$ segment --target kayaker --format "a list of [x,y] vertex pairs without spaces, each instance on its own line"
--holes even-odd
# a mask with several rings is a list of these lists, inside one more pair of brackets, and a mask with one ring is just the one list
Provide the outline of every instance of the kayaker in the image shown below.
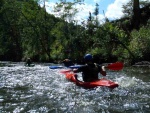
[[74,65],[73,62],[69,59],[65,59],[61,62],[65,65],[64,66],[68,67]]
[[[101,66],[95,63],[93,63],[93,56],[90,54],[86,54],[84,57],[85,63],[87,63],[83,66],[78,68],[79,69],[74,69],[73,72],[77,73],[78,72],[82,72],[82,77],[84,82],[89,82],[94,81],[99,79],[98,75],[100,72],[103,76],[107,76],[106,75],[105,67],[103,66]],[[77,75],[75,76],[78,81],[77,77]]]
[[32,63],[30,58],[27,58],[26,63],[27,66],[30,66],[31,64]]

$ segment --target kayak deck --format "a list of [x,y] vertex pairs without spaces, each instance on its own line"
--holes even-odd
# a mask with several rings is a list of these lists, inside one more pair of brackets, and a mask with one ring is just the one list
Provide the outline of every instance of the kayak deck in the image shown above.
[[113,89],[119,86],[118,85],[118,84],[110,80],[104,79],[105,78],[102,79],[90,82],[85,82],[77,80],[76,81],[75,74],[76,73],[69,72],[71,73],[67,72],[69,73],[65,73],[66,79],[68,79],[70,81],[75,83],[76,85],[81,86],[85,88],[92,88],[102,86],[107,87]]

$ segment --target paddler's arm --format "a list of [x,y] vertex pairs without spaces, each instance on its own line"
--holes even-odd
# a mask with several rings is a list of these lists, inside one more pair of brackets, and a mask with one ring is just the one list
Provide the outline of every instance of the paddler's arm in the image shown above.
[[101,69],[100,73],[104,76],[106,76],[106,71],[105,66],[102,66]]
[[78,69],[73,69],[73,72],[76,73],[78,72]]
[[[72,71],[75,73],[77,73],[78,71],[78,69],[73,69]],[[78,79],[78,75],[76,74],[75,74],[75,78],[78,82],[79,80]]]
[[73,69],[74,74],[75,73],[82,72],[83,71],[85,67],[83,66],[80,67],[76,69]]

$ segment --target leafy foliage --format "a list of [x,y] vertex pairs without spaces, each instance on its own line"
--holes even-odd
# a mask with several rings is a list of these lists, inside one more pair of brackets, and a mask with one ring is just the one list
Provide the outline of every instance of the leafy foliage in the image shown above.
[[[60,3],[56,3],[55,11],[60,14],[60,18],[57,18],[53,15],[47,13],[45,7],[45,2],[42,8],[38,4],[39,0],[1,0],[0,5],[0,59],[5,60],[19,61],[28,57],[31,57],[33,61],[49,61],[49,62],[61,60],[65,58],[68,58],[81,60],[85,53],[90,53],[99,58],[96,60],[101,60],[104,62],[114,62],[119,60],[134,59],[139,60],[143,59],[150,60],[148,56],[150,49],[150,38],[149,40],[150,32],[150,23],[147,21],[147,26],[143,26],[138,30],[128,30],[131,25],[130,20],[125,20],[117,22],[110,22],[108,21],[102,24],[99,24],[98,15],[98,4],[96,4],[94,12],[89,12],[89,16],[86,21],[82,22],[80,26],[76,20],[74,20],[74,17],[79,10],[73,6],[77,4],[81,4],[85,1],[80,0],[76,0],[73,2],[67,2],[64,0],[60,0]],[[131,17],[132,13],[132,8],[129,3],[124,7],[125,11],[125,16]],[[64,10],[61,14],[60,10]]]
[[129,46],[131,50],[134,54],[137,60],[150,60],[149,56],[150,52],[150,45],[149,47],[150,43],[150,27],[149,23],[146,27],[142,26],[139,31],[134,30],[131,34],[132,38],[130,42],[130,46]]

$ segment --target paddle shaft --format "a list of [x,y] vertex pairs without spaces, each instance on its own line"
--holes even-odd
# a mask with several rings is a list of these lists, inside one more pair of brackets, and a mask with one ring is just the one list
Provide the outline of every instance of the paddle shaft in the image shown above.
[[[118,62],[110,64],[107,66],[104,67],[107,68],[111,70],[117,70],[115,71],[123,69],[123,65],[124,66],[122,62]],[[61,73],[65,73],[73,71],[69,69],[70,70],[61,70]]]

